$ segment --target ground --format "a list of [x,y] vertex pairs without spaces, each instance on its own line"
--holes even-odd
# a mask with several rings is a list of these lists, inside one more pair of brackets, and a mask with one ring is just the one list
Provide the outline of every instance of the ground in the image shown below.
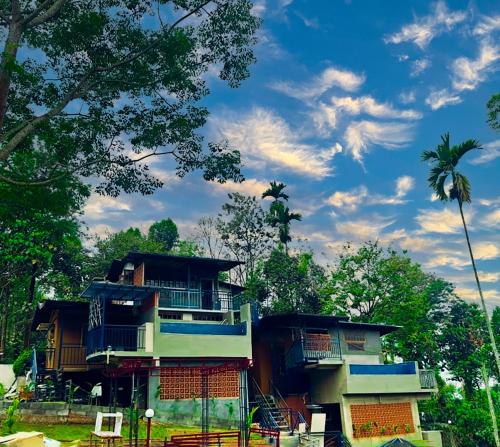
[[[49,438],[61,441],[63,446],[67,446],[74,445],[75,440],[84,440],[89,439],[90,434],[94,427],[93,425],[77,424],[56,424],[52,425],[44,424],[30,424],[17,422],[14,427],[14,432],[25,431],[35,431],[44,433]],[[152,438],[157,439],[163,439],[170,436],[179,434],[200,433],[200,427],[195,427],[179,426],[163,424],[152,424]],[[139,438],[146,438],[146,423],[140,420],[139,431]],[[122,430],[122,435],[127,438],[129,430],[126,424]],[[214,428],[213,431],[224,431],[227,429]]]

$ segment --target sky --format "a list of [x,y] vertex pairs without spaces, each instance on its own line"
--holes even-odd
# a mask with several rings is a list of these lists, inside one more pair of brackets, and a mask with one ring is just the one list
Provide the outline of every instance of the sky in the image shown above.
[[92,195],[81,217],[90,232],[102,235],[135,225],[145,231],[154,220],[170,217],[177,223],[182,237],[189,237],[201,216],[216,216],[230,191],[259,196],[271,180],[286,182],[292,210],[303,214],[302,222],[293,224],[292,236],[311,249],[322,264],[333,264],[342,246],[348,241],[358,244],[367,240],[379,240],[383,245],[405,250],[427,270],[454,282],[461,297],[476,302],[478,298],[456,203],[436,202],[426,181],[429,166],[419,161],[422,150],[436,148],[442,134],[450,132],[452,145],[471,138],[479,140],[485,149],[465,157],[459,166],[472,183],[473,204],[464,209],[488,307],[500,304],[500,138],[486,123],[486,103],[492,94],[500,91],[500,4],[491,0],[436,2],[383,0],[254,0],[254,13],[263,19],[250,78],[237,89],[230,88],[211,74],[206,79],[212,93],[203,101],[212,114],[202,133],[210,140],[226,139],[241,151],[245,183],[206,183],[197,172],[179,181],[166,161],[157,159],[149,166],[166,185],[151,196],[123,195],[115,198]]

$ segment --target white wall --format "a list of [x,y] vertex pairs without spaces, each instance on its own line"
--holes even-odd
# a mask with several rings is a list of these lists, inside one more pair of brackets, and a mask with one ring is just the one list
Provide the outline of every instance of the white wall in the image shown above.
[[13,383],[15,379],[15,376],[13,372],[12,365],[13,364],[0,364],[0,383],[2,383],[6,389],[6,391],[8,390]]

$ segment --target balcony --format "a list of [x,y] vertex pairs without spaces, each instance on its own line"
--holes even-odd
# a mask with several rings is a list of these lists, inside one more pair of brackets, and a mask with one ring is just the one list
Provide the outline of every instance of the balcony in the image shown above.
[[286,354],[285,359],[287,368],[293,368],[309,364],[339,364],[342,358],[340,344],[338,340],[334,339],[328,334],[309,334],[299,340],[296,340]]
[[88,332],[87,347],[88,355],[98,352],[103,352],[108,350],[108,346],[113,351],[121,351],[136,352],[145,349],[145,326],[119,325],[104,325],[104,327],[96,327]]
[[416,362],[405,362],[397,364],[349,364],[347,368],[346,389],[346,394],[397,393],[427,393],[436,391],[436,383],[433,371],[425,370],[418,370]]
[[162,287],[160,290],[159,308],[186,309],[213,310],[226,312],[232,310],[237,310],[237,304],[233,302],[233,296],[230,292],[214,291],[202,291],[198,289],[178,289]]
[[86,346],[76,345],[64,344],[59,348],[48,348],[45,352],[46,357],[45,361],[46,369],[78,369],[86,367],[87,364],[86,359],[86,354],[87,350]]

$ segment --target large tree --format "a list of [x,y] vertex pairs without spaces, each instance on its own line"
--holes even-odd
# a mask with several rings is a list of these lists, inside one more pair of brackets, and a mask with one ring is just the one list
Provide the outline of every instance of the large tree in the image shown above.
[[[91,2],[82,0],[0,0],[0,25],[4,39],[0,65],[0,181],[21,187],[47,185],[72,176],[99,178],[98,191],[117,195],[120,191],[149,193],[162,184],[144,164],[150,156],[169,155],[178,176],[202,168],[204,178],[209,180],[242,179],[239,169],[239,153],[222,142],[205,145],[198,130],[205,122],[209,111],[198,102],[209,93],[205,75],[212,69],[233,88],[249,75],[249,66],[254,60],[252,49],[259,20],[251,14],[252,3],[248,0],[104,0]],[[29,159],[36,169],[24,171],[14,168],[19,157]]]
[[[457,167],[463,156],[472,151],[481,149],[480,143],[475,140],[468,140],[458,145],[450,146],[450,137],[448,132],[441,137],[442,141],[434,150],[427,150],[422,153],[422,161],[431,161],[432,165],[428,179],[429,184],[440,201],[444,202],[456,200],[457,202],[465,234],[466,244],[470,257],[473,271],[488,333],[492,347],[498,372],[500,373],[500,358],[496,341],[486,306],[471,244],[468,229],[464,215],[463,208],[464,204],[471,203],[471,186],[469,181],[466,176],[459,172]],[[446,182],[451,179],[451,185],[447,191]]]

